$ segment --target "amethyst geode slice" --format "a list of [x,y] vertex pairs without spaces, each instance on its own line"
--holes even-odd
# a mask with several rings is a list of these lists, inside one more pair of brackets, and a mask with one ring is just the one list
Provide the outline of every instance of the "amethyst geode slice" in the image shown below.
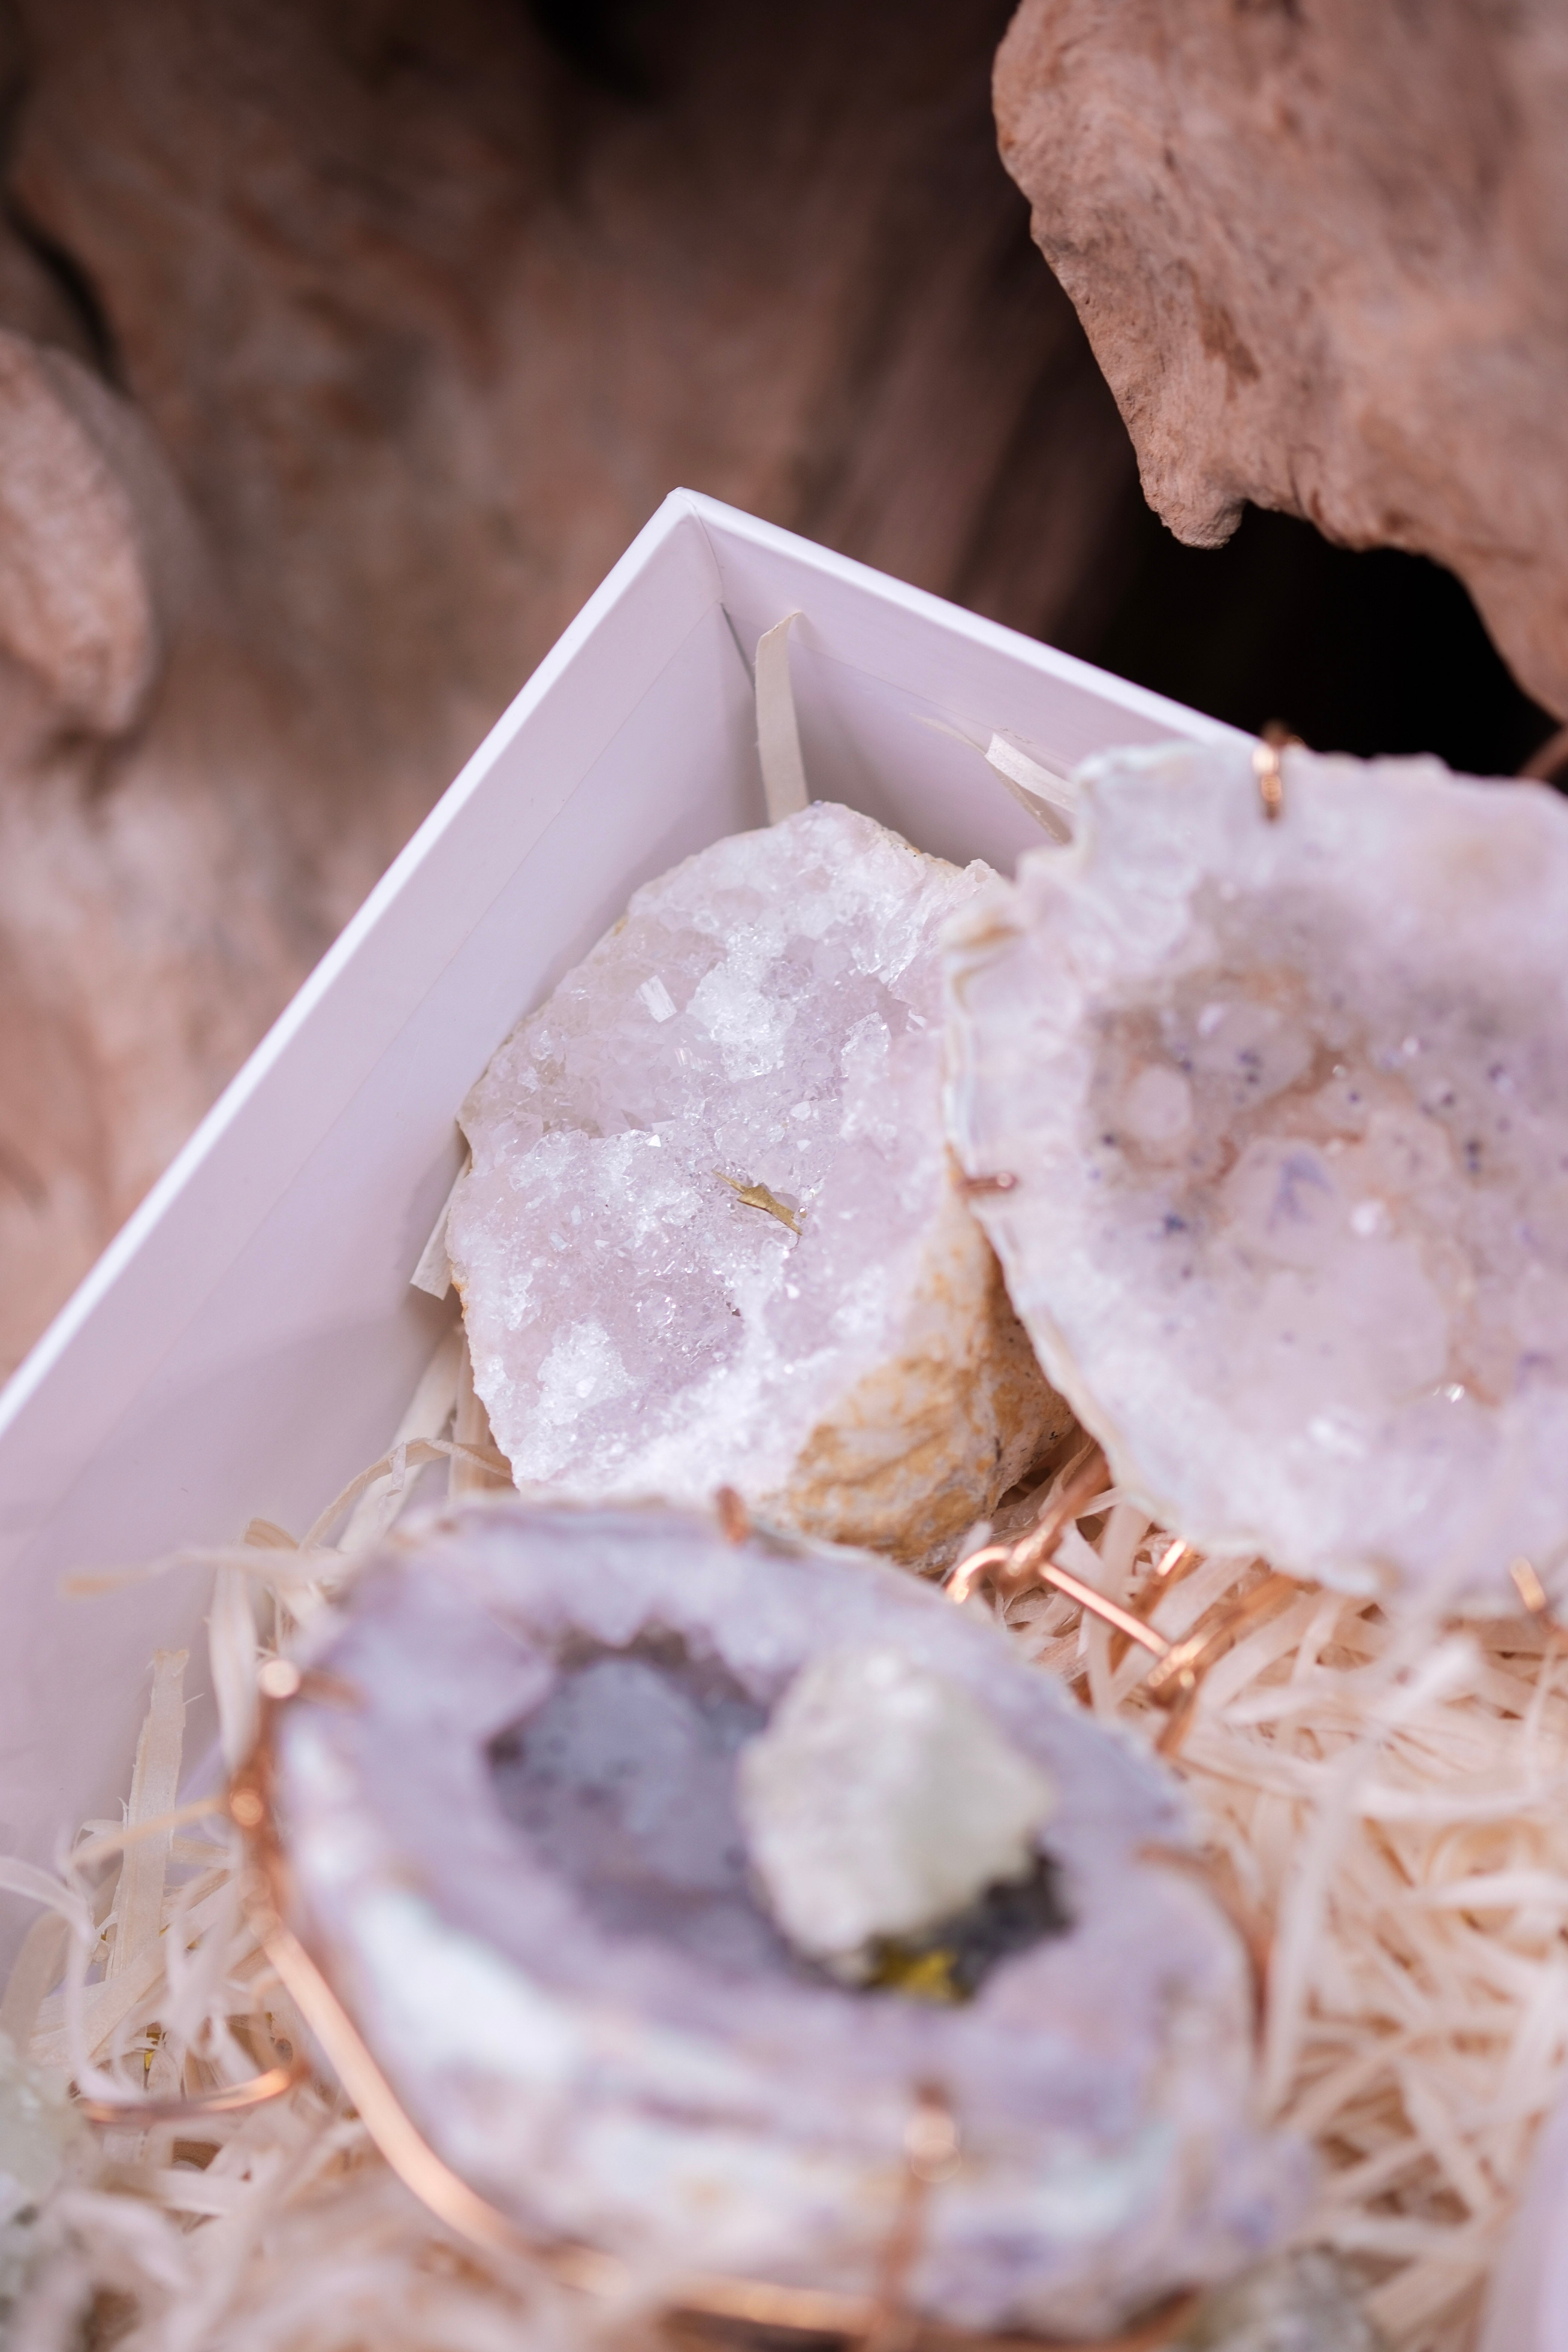
[[[1305,2158],[1254,2121],[1249,1970],[1235,1932],[1198,1884],[1145,1852],[1185,1839],[1173,1783],[1071,1705],[989,1623],[865,1556],[760,1539],[731,1545],[707,1518],[661,1510],[543,1508],[510,1498],[470,1506],[398,1540],[364,1574],[319,1663],[360,1696],[353,1706],[300,1697],[279,1722],[277,1801],[300,1927],[414,2120],[451,2166],[535,2235],[589,2240],[645,2268],[653,2284],[713,2270],[868,2294],[898,2212],[906,2127],[926,2085],[952,2105],[962,2149],[956,2175],[931,2189],[910,2303],[958,2326],[1100,2333],[1177,2286],[1219,2279],[1267,2252],[1295,2218]],[[809,1948],[811,1868],[843,1862],[878,1820],[898,1851],[850,1932],[897,1926],[837,1973]],[[868,1762],[820,1785],[844,1828],[802,1823],[812,1777],[841,1735]],[[753,1839],[764,1815],[794,1874],[776,1921]],[[920,1799],[923,1723],[955,1788],[935,1809]],[[1014,1808],[1000,1843],[964,1812],[966,1788]],[[889,1709],[886,1767],[842,1707]],[[948,1920],[921,1922],[915,1882],[957,1906]],[[940,1817],[942,1839],[980,1859],[920,1852]],[[1001,1866],[1009,1883],[973,1890],[974,1876]]]

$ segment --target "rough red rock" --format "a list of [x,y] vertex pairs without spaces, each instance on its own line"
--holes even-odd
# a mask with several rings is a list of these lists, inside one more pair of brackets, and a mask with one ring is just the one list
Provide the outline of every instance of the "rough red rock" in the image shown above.
[[1496,7],[1468,0],[1403,8],[1329,0],[1024,0],[999,54],[994,91],[1005,162],[1032,201],[1036,238],[1076,305],[1135,441],[1147,496],[1182,539],[1212,546],[1230,534],[1247,500],[1303,515],[1351,546],[1389,544],[1432,554],[1461,576],[1522,684],[1558,713],[1568,713],[1568,410],[1560,393],[1568,346],[1568,10],[1557,0]]

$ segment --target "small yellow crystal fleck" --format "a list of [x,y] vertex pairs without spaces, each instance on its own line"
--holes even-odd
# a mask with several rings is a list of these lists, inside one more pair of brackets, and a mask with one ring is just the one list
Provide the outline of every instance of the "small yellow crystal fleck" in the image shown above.
[[907,1997],[942,2005],[961,2005],[969,1997],[953,1975],[957,1953],[941,1947],[915,1952],[890,1942],[880,1945],[868,1984],[874,1989],[897,1990]]
[[776,1197],[765,1185],[759,1182],[743,1183],[716,1168],[712,1172],[731,1187],[742,1204],[763,1211],[777,1219],[798,1235],[802,1233],[796,1213]]

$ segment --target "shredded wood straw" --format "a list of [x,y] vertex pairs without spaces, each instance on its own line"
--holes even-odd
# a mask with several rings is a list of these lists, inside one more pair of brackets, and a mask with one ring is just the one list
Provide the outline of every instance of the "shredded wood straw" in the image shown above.
[[[1568,1647],[1539,1616],[1480,1625],[1392,1628],[1375,1603],[1302,1590],[1209,1668],[1176,1761],[1208,1847],[1271,1943],[1262,2044],[1263,2094],[1271,2113],[1311,2137],[1322,2158],[1321,2188],[1300,2242],[1334,2249],[1365,2280],[1367,2308],[1396,2352],[1465,2352],[1539,2123],[1558,2092],[1568,2032]],[[92,2100],[127,2102],[125,2123],[79,2133],[34,2229],[35,2258],[10,2326],[7,2352],[62,2352],[85,2341],[140,2352],[510,2352],[641,2336],[647,2311],[584,2305],[525,2263],[468,2251],[413,2202],[332,2084],[309,2075],[272,2104],[178,2124],[141,2122],[133,2104],[241,2084],[308,2039],[243,1919],[238,1837],[216,1800],[178,1805],[186,1658],[158,1657],[124,1822],[87,1822],[58,1876],[0,1862],[0,1887],[42,1906],[0,2001],[0,2027],[37,2067],[62,2071]],[[393,1446],[297,1544],[279,1528],[254,1522],[243,1545],[217,1555],[208,1645],[226,1761],[237,1763],[254,1735],[258,1669],[316,1616],[420,1488],[443,1473],[452,1492],[504,1481],[455,1335],[427,1373]],[[1064,1567],[1179,1640],[1219,1601],[1261,1580],[1259,1563],[1184,1561],[1128,1502],[1093,1495],[1056,1555]],[[1097,1714],[1150,1739],[1168,1722],[1139,1692],[1151,1661],[1061,1595],[1036,1590],[1004,1605],[1015,1639]],[[1057,1489],[1010,1514],[1016,1528]]]

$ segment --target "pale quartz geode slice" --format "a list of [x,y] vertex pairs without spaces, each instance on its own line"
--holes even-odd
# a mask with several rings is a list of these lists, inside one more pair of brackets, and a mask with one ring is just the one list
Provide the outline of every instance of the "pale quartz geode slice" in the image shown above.
[[[398,1540],[350,1590],[343,1618],[315,1660],[331,1677],[286,1707],[278,1725],[276,1803],[289,1865],[293,1922],[326,1969],[408,2113],[449,2164],[536,2237],[591,2240],[673,2293],[683,2272],[719,2272],[869,2294],[900,2210],[905,2133],[925,2085],[940,2087],[961,2135],[960,2170],[931,2190],[910,2293],[916,2308],[959,2324],[1099,2334],[1180,2284],[1221,2279],[1265,2255],[1295,2221],[1307,2184],[1303,2150],[1253,2122],[1252,1982],[1237,1935],[1202,1885],[1150,1851],[1186,1840],[1175,1783],[1021,1660],[1004,1632],[871,1557],[778,1541],[728,1544],[710,1519],[665,1511],[552,1509],[512,1496],[470,1506]],[[736,1805],[736,1764],[805,1669],[842,1649],[891,1651],[961,1692],[1059,1795],[1043,1836],[1068,1922],[997,1958],[968,2004],[946,2008],[837,1983],[791,1951],[755,1895]]]
[[765,1730],[742,1752],[738,1800],[749,1851],[773,1915],[797,1948],[852,1977],[867,1973],[865,1956],[876,1938],[914,1936],[963,1911],[991,1885],[1025,1878],[1037,1857],[1036,1836],[1055,1806],[1052,1783],[994,1724],[984,1708],[959,1686],[887,1647],[831,1649],[796,1676]]
[[725,838],[636,893],[626,915],[502,1045],[462,1109],[474,1164],[456,1192],[446,1232],[481,1399],[519,1484],[549,1483],[579,1498],[658,1496],[696,1504],[728,1484],[766,1516],[826,1538],[868,1544],[909,1561],[941,1558],[1071,1426],[1013,1315],[989,1245],[957,1193],[942,1129],[941,926],[990,876],[922,855],[862,814],[817,803],[768,831]]
[[1456,780],[1436,761],[1286,756],[1283,817],[1266,823],[1248,747],[1226,745],[1115,753],[1086,767],[1076,844],[1024,859],[1016,886],[994,885],[953,927],[950,961],[950,1134],[967,1171],[1018,1180],[978,1204],[1046,1370],[1107,1447],[1117,1481],[1200,1548],[1264,1554],[1279,1570],[1352,1590],[1420,1588],[1432,1597],[1518,1605],[1508,1570],[1521,1556],[1559,1592],[1568,1564],[1568,808],[1545,787]]

